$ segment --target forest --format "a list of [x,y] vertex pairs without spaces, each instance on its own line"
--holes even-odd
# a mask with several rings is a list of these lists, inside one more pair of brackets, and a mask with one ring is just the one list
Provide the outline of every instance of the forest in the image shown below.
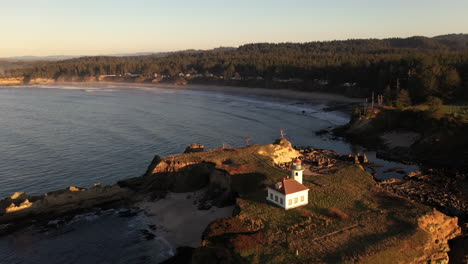
[[189,82],[207,83],[214,82],[218,84],[273,88],[291,88],[303,90],[330,92],[365,97],[371,93],[382,94],[390,101],[398,96],[403,89],[414,103],[423,102],[432,97],[438,97],[447,103],[468,102],[468,34],[450,34],[431,38],[421,37],[378,39],[353,39],[341,41],[328,41],[301,43],[262,43],[248,44],[235,48],[221,48],[203,51],[195,50],[140,56],[101,56],[83,57],[53,62],[49,61],[30,63],[26,66],[6,69],[2,72],[3,77],[52,78],[59,80],[71,80],[108,75],[125,76],[131,74],[135,76],[147,76],[150,82],[155,73],[174,79],[181,73],[201,76],[197,79],[188,79]]

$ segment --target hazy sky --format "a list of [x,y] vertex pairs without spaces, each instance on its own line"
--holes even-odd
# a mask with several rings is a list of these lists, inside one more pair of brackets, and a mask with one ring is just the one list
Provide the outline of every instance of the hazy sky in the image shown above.
[[406,37],[416,35],[432,36],[449,33],[468,33],[468,0],[306,0],[238,0],[234,1],[214,0],[125,0],[0,0],[0,57],[30,55],[86,55],[159,51],[171,51],[191,48],[198,49],[207,49],[222,46],[236,46],[247,43],[258,42],[304,42],[308,41],[359,38]]

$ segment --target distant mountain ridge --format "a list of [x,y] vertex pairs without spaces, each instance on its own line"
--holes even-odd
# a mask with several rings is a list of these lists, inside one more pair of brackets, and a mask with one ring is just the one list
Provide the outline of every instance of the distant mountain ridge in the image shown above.
[[[449,34],[436,36],[432,37],[416,36],[405,38],[366,39],[353,39],[343,40],[321,41],[317,41],[302,43],[305,45],[315,45],[320,43],[326,46],[329,43],[337,43],[361,45],[365,47],[371,44],[382,49],[397,48],[439,49],[456,50],[468,50],[468,34],[459,33],[461,34]],[[39,56],[26,56],[0,57],[0,61],[58,61],[83,57],[127,57],[146,56],[163,57],[171,54],[187,52],[194,53],[208,51],[210,50],[202,50],[188,49],[186,50],[168,52],[149,52],[127,53],[108,54],[98,55],[61,55]],[[242,45],[238,48],[248,49],[249,47],[261,45],[270,45],[274,43],[254,43]],[[234,47],[221,47],[212,49],[212,51],[227,51],[237,49]],[[290,44],[288,43],[278,43],[274,45],[280,46]]]
[[430,38],[419,36],[406,38],[368,39],[357,39],[295,43],[258,43],[246,44],[236,48],[220,48],[208,50],[189,50],[173,52],[126,54],[116,54],[112,56],[90,56],[54,61],[18,61],[0,62],[0,76],[5,77],[26,77],[26,82],[38,78],[56,81],[81,82],[104,79],[116,82],[142,82],[153,83],[162,82],[182,84],[190,83],[273,88],[285,88],[303,90],[317,90],[364,97],[372,93],[383,94],[394,101],[400,90],[408,90],[413,102],[424,102],[430,96],[439,97],[448,102],[468,102],[468,34],[450,34]]
[[431,38],[422,36],[416,36],[405,38],[368,39],[352,39],[344,40],[318,41],[302,43],[258,43],[246,44],[239,47],[239,50],[248,51],[255,50],[261,52],[269,52],[273,49],[295,49],[299,48],[302,50],[321,49],[324,51],[332,50],[336,52],[343,52],[352,54],[357,53],[371,53],[376,52],[378,53],[394,49],[408,49],[431,50],[439,50],[462,51],[468,50],[468,34],[450,34],[446,35],[436,36]]
[[[59,61],[77,58],[86,57],[131,57],[146,56],[163,57],[175,53],[191,52],[192,53],[207,51],[208,50],[202,50],[189,49],[185,50],[166,52],[148,52],[126,53],[107,54],[101,55],[61,55],[39,56],[32,56],[28,55],[24,56],[0,57],[0,62],[11,61],[22,61],[26,62],[39,61]],[[222,51],[236,49],[233,47],[220,47],[212,49],[214,51]]]

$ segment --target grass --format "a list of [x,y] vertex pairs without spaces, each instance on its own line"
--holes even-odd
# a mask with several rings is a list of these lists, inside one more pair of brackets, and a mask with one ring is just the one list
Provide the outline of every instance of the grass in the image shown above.
[[[237,199],[238,215],[229,219],[220,220],[210,226],[210,233],[207,237],[210,246],[197,250],[201,252],[218,247],[223,250],[229,245],[234,256],[250,263],[309,263],[313,262],[338,263],[347,263],[362,262],[373,263],[382,258],[392,258],[394,263],[399,261],[405,262],[421,254],[421,248],[412,245],[423,245],[427,238],[417,225],[417,219],[428,212],[428,208],[413,203],[405,199],[394,196],[384,191],[374,182],[373,178],[358,165],[351,165],[340,168],[332,175],[304,175],[304,184],[310,188],[309,203],[305,206],[286,211],[267,202],[265,185],[274,183],[289,175],[289,172],[276,167],[271,159],[258,153],[272,151],[268,146],[253,145],[245,148],[237,149],[217,149],[204,152],[173,156],[173,161],[186,162],[210,162],[223,169],[231,175],[231,186],[241,195]],[[248,229],[252,222],[261,223],[261,229]]]
[[[462,121],[465,123],[468,123],[468,103],[464,103],[466,104],[455,104],[443,105],[438,113],[434,113],[434,117],[440,118],[445,116],[450,117],[457,117]],[[420,105],[409,106],[411,107],[406,107],[405,110],[422,111],[430,111],[430,107],[428,105],[424,104],[418,104]]]
[[[394,260],[407,259],[404,254],[400,256],[397,252],[402,240],[411,242],[420,236],[414,237],[417,232],[416,219],[429,211],[427,209],[384,192],[375,184],[371,176],[355,164],[341,169],[331,175],[305,176],[305,185],[310,188],[309,205],[286,211],[265,202],[265,192],[260,190],[238,199],[240,210],[239,216],[243,219],[250,218],[261,220],[265,226],[261,231],[254,234],[242,234],[234,235],[229,239],[234,246],[234,251],[249,262],[288,263],[326,262],[330,263],[363,261],[369,256],[384,254],[395,256]],[[347,216],[342,218],[329,215],[330,207]],[[309,183],[312,181],[322,183],[322,187]],[[409,254],[417,255],[419,251],[412,252],[409,248]],[[263,182],[271,182],[268,175]],[[277,180],[274,175],[271,179]]]
[[231,186],[233,190],[241,195],[254,192],[259,189],[265,184],[271,184],[289,175],[289,172],[282,170],[274,165],[273,160],[264,155],[259,154],[259,151],[263,151],[268,155],[269,151],[274,151],[267,146],[257,145],[252,145],[247,147],[238,149],[215,149],[204,152],[183,154],[171,156],[165,159],[177,162],[208,162],[216,164],[217,168],[227,171],[231,176]]

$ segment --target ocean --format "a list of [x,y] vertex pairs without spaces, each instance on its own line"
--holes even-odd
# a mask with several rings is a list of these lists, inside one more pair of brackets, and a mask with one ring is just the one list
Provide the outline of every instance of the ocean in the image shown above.
[[[0,149],[2,153],[0,160],[0,197],[5,197],[19,191],[31,194],[38,194],[71,186],[90,187],[94,184],[113,184],[119,180],[142,175],[155,155],[165,156],[182,152],[189,143],[203,144],[208,148],[220,147],[224,144],[234,147],[245,146],[245,136],[251,137],[251,144],[269,144],[279,137],[281,128],[286,131],[286,136],[294,145],[333,150],[344,154],[362,152],[363,148],[328,135],[318,136],[314,132],[346,124],[350,115],[339,111],[328,112],[323,109],[336,103],[322,99],[305,100],[234,94],[212,91],[121,86],[55,86],[0,87]],[[146,228],[144,220],[121,218],[113,211],[81,216],[80,219],[65,224],[52,233],[35,230],[24,230],[0,239],[0,263],[149,263],[163,259],[173,251],[162,237],[150,242],[142,239],[139,229]],[[382,171],[391,167],[401,167],[406,171],[416,170],[417,166],[410,166],[378,159],[373,152],[367,152],[371,161],[384,166],[378,169]],[[399,175],[378,173],[383,179]]]

